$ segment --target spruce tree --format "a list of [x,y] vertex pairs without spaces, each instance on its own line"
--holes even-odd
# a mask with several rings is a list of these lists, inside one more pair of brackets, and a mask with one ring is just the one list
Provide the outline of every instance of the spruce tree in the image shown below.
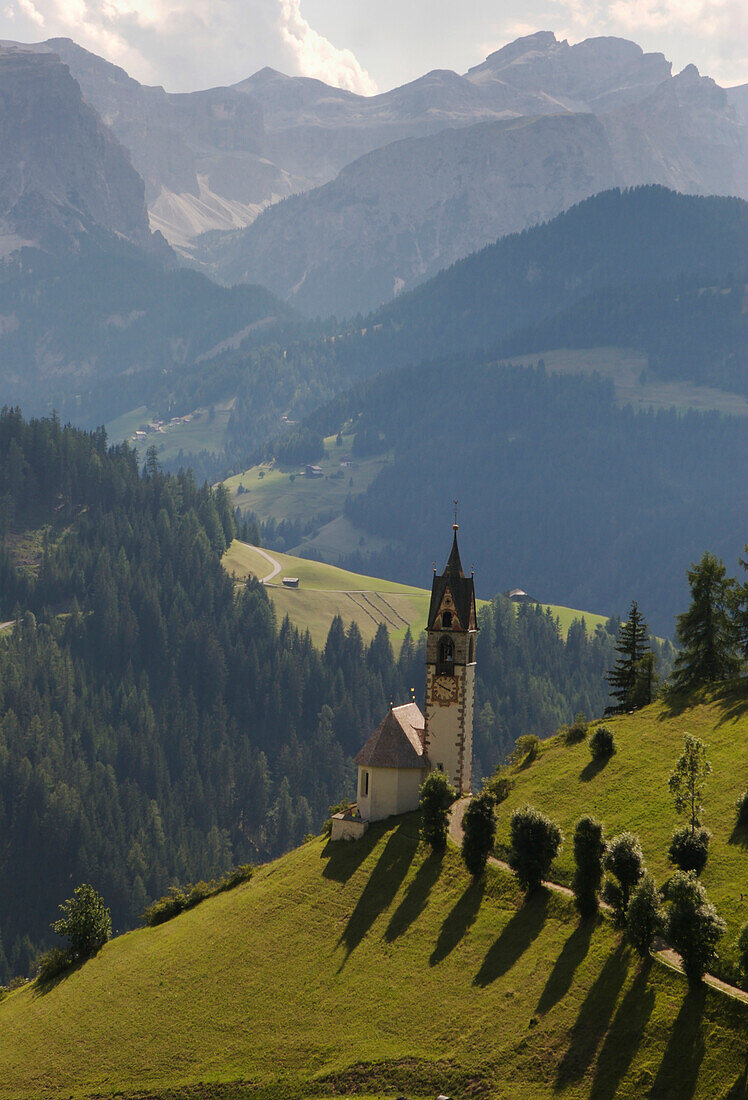
[[606,675],[610,688],[610,693],[617,701],[616,710],[627,711],[649,704],[651,700],[652,678],[652,656],[650,650],[649,634],[646,621],[639,611],[637,602],[633,600],[627,621],[621,624],[615,646],[618,657],[613,667]]
[[740,664],[737,654],[737,630],[731,613],[735,600],[735,580],[727,578],[724,563],[708,551],[687,573],[691,594],[691,605],[687,611],[678,616],[676,630],[681,649],[674,666],[673,683],[676,690],[686,691],[732,678],[739,670]]

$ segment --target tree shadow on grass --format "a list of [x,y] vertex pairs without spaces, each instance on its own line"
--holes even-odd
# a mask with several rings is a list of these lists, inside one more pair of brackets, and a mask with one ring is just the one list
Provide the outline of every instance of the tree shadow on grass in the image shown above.
[[746,1055],[746,1061],[743,1069],[726,1095],[725,1100],[744,1100],[748,1095],[748,1055]]
[[597,776],[607,765],[612,757],[606,756],[600,759],[591,759],[580,773],[579,777],[581,781],[588,782]]
[[665,1052],[654,1082],[648,1095],[651,1100],[659,1100],[663,1097],[676,1097],[680,1100],[688,1100],[695,1092],[700,1067],[705,1051],[705,1040],[702,1028],[702,1023],[706,992],[704,985],[686,992],[678,1015],[673,1025]]
[[484,988],[507,972],[518,960],[540,933],[545,923],[548,899],[548,892],[544,887],[533,893],[524,904],[511,918],[487,953],[473,983]]
[[631,1064],[642,1039],[655,1003],[655,993],[648,985],[652,959],[647,959],[641,965],[634,980],[625,995],[608,1030],[595,1067],[595,1074],[589,1100],[612,1100],[617,1094],[621,1082]]
[[429,960],[430,967],[437,965],[451,953],[473,924],[478,914],[485,887],[484,880],[472,880],[443,922],[436,944]]
[[322,873],[324,878],[330,879],[342,883],[346,883],[371,852],[381,838],[381,830],[371,828],[359,839],[355,841],[341,840],[334,841],[328,840],[319,857],[327,861]]
[[590,941],[596,922],[592,918],[579,923],[573,932],[567,939],[555,963],[540,997],[536,1011],[541,1014],[546,1013],[569,991],[576,970],[588,952]]
[[607,959],[594,983],[586,996],[572,1030],[570,1043],[558,1069],[555,1085],[560,1089],[582,1078],[592,1062],[600,1042],[608,1027],[620,991],[625,981],[628,969],[628,953],[621,944]]
[[443,861],[444,852],[432,852],[421,864],[390,921],[385,933],[385,938],[389,943],[404,933],[423,911],[426,906],[430,892],[440,875]]
[[740,824],[735,824],[728,840],[729,845],[737,845],[744,848],[748,848],[748,824],[738,825]]
[[404,821],[392,833],[362,892],[341,936],[340,942],[345,945],[347,956],[358,946],[379,915],[389,907],[405,877],[419,843],[417,836]]
[[44,980],[38,976],[33,983],[32,992],[33,997],[45,996],[70,977],[82,967],[88,959],[76,959],[68,964],[66,967],[53,976]]

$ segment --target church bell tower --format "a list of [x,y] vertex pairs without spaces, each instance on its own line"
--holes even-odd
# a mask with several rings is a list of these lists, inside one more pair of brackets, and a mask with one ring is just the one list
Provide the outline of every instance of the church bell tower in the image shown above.
[[455,521],[452,548],[443,575],[434,574],[427,629],[427,655],[425,717],[425,747],[433,770],[443,771],[460,795],[471,793],[475,675],[475,657],[477,626],[473,576],[466,577],[461,564],[457,540],[458,525]]

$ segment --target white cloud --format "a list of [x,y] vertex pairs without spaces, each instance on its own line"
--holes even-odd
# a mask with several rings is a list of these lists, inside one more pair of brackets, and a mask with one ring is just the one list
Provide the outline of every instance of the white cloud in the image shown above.
[[284,42],[290,49],[295,57],[299,73],[304,76],[317,78],[331,85],[364,95],[374,95],[377,90],[376,84],[350,49],[336,47],[311,27],[300,11],[300,0],[280,0],[281,16],[281,34]]
[[32,1],[33,0],[18,0],[19,6],[23,12],[27,15],[29,19],[39,27],[43,27],[45,22],[43,15],[39,12]]

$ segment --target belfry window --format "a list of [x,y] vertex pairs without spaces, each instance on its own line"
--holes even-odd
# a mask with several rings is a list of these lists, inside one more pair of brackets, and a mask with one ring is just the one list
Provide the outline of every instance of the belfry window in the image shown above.
[[442,614],[442,627],[445,629],[452,629],[452,611],[444,611]]
[[447,637],[440,639],[438,654],[438,661],[439,665],[451,665],[454,661],[454,648],[452,640]]

